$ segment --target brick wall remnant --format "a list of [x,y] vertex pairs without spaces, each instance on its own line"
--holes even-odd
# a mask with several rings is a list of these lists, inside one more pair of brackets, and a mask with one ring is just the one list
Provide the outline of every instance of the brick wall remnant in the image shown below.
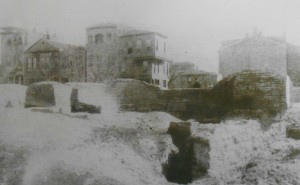
[[78,89],[74,88],[73,87],[70,98],[71,108],[71,112],[79,112],[96,113],[101,113],[101,106],[96,106],[80,102],[79,103],[78,96]]
[[286,80],[281,76],[265,72],[253,71],[243,71],[229,76],[221,81],[211,90],[205,89],[182,89],[162,90],[152,85],[136,80],[128,80],[121,79],[113,81],[110,87],[112,91],[115,95],[122,110],[127,111],[165,111],[183,120],[194,119],[200,122],[217,122],[229,116],[240,116],[248,118],[260,118],[266,115],[271,116],[277,115],[287,108],[286,95]]
[[55,100],[54,89],[52,85],[53,84],[42,84],[36,83],[38,84],[33,84],[29,86],[28,87],[26,91],[25,106],[25,108],[36,107],[48,107],[55,106]]
[[213,96],[218,97],[218,104],[226,106],[229,111],[233,116],[238,115],[242,115],[250,118],[252,116],[259,116],[262,114],[268,114],[275,115],[281,112],[287,108],[286,95],[286,81],[284,77],[280,75],[275,75],[270,73],[250,70],[247,70],[242,72],[231,75],[221,81],[212,91]]

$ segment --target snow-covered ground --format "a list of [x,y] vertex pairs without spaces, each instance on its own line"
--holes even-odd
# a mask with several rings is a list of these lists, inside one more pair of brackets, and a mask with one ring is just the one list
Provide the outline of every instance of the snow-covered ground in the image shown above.
[[25,97],[25,92],[27,88],[26,86],[14,84],[1,84],[0,87],[0,109],[6,107],[10,101],[12,106],[20,108],[24,107]]
[[[68,86],[79,88],[79,100],[83,102],[102,106],[102,114],[88,114],[86,118],[76,118],[69,114],[33,112],[29,109],[23,109],[26,87],[17,85],[0,85],[0,185],[7,185],[15,184],[30,185],[75,184],[94,185],[102,184],[115,185],[136,185],[151,184],[156,185],[170,184],[162,174],[161,164],[167,160],[168,155],[172,149],[177,150],[166,132],[170,121],[181,121],[166,113],[158,112],[145,113],[119,112],[114,97],[107,92],[105,85],[93,84],[68,84]],[[292,107],[280,121],[274,122],[268,130],[262,130],[259,122],[252,120],[228,120],[218,124],[206,124],[192,123],[192,135],[208,138],[210,143],[210,163],[209,174],[202,179],[196,180],[192,184],[214,185],[219,184],[300,184],[300,142],[286,137],[285,132],[285,126],[300,123],[300,107]],[[57,93],[58,99],[70,98],[65,95]],[[5,108],[9,100],[12,104],[12,108]]]

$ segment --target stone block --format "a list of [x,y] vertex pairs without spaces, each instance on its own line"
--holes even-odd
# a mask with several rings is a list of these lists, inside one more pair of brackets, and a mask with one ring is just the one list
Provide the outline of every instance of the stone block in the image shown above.
[[289,127],[287,128],[286,129],[286,136],[287,138],[291,138],[296,140],[300,140],[300,128],[297,128]]
[[55,100],[54,89],[52,85],[53,84],[41,84],[37,83],[39,84],[33,84],[29,86],[28,87],[26,93],[25,104],[25,108],[34,107],[48,107],[55,106]]
[[101,113],[102,106],[97,106],[84,103],[78,101],[78,89],[74,88],[73,87],[70,98],[71,108],[71,112],[76,113],[74,112],[79,112],[96,113]]

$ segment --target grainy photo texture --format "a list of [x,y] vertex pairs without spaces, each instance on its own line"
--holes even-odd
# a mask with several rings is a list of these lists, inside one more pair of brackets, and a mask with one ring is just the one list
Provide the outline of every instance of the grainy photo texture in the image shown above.
[[180,184],[203,185],[300,185],[300,1],[294,0],[0,0],[0,185],[163,185]]

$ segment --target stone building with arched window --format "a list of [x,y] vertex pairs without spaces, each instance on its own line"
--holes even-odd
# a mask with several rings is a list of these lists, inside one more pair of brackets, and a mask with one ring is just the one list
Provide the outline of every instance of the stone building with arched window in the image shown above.
[[[0,51],[0,83],[12,83],[23,84],[23,74],[22,63],[24,59],[24,52],[27,47],[38,40],[38,39],[45,38],[46,34],[41,33],[34,31],[36,30],[30,31],[14,27],[4,27],[0,29],[1,44]],[[56,39],[53,36],[52,39]]]
[[119,63],[121,62],[120,51],[121,44],[120,43],[119,37],[128,30],[131,28],[110,23],[100,24],[92,26],[87,28],[87,41],[86,45],[87,57],[87,82],[99,82],[108,79],[114,78],[118,76],[119,70]]

